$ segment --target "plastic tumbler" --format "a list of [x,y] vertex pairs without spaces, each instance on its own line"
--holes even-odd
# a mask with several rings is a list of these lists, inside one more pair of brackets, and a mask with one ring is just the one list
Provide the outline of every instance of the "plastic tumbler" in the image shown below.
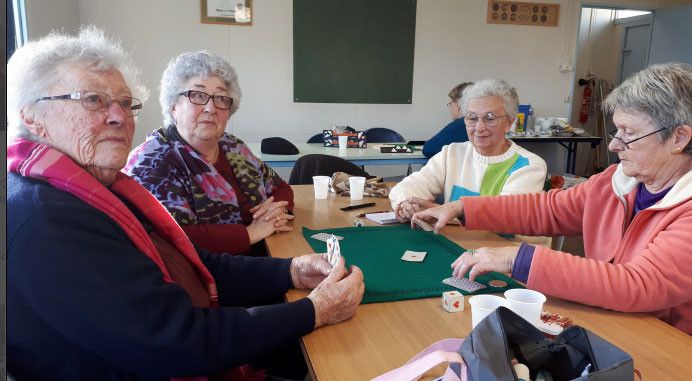
[[351,200],[362,200],[363,198],[364,189],[365,177],[352,176],[354,177],[349,177],[349,184],[350,196]]
[[510,305],[510,309],[523,318],[535,326],[540,323],[540,317],[546,298],[542,293],[533,290],[525,289],[511,289],[504,292],[504,294]]
[[328,195],[328,191],[330,178],[329,176],[313,176],[314,191],[314,195],[315,199],[326,199]]
[[472,328],[475,328],[476,325],[497,308],[503,306],[509,308],[509,302],[505,299],[499,296],[493,295],[476,295],[469,298],[469,304],[471,305],[472,321]]
[[338,136],[338,139],[339,149],[345,149],[347,148],[348,140],[348,136]]

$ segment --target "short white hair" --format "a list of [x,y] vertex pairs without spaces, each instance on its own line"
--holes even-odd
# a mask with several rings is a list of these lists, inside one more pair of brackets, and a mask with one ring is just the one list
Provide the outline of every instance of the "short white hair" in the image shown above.
[[494,96],[502,98],[505,112],[508,116],[508,120],[511,121],[515,119],[518,110],[519,100],[517,90],[505,81],[498,79],[483,79],[466,88],[463,92],[460,108],[463,116],[467,113],[469,101],[476,98]]
[[92,71],[119,70],[135,97],[144,102],[147,97],[147,89],[138,82],[139,72],[122,49],[120,42],[107,38],[103,31],[93,26],[82,27],[77,36],[51,32],[48,36],[28,43],[14,52],[7,65],[7,117],[9,136],[23,137],[33,140],[38,139],[30,133],[20,117],[22,109],[35,103],[38,98],[56,94],[47,94],[50,90],[66,78],[61,78],[62,71],[67,67]]
[[238,110],[242,95],[236,71],[224,58],[204,50],[193,52],[186,52],[172,59],[163,73],[161,78],[159,99],[162,110],[164,126],[168,126],[175,123],[172,113],[172,109],[180,95],[180,93],[190,89],[184,88],[189,80],[196,77],[218,77],[223,81],[233,101],[229,114],[229,118]]

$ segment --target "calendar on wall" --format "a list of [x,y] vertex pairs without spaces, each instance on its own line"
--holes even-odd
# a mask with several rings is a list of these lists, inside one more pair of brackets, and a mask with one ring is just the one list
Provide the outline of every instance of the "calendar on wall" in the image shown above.
[[488,0],[487,18],[486,23],[499,24],[532,25],[537,26],[558,26],[560,4],[544,3],[520,2],[510,1]]

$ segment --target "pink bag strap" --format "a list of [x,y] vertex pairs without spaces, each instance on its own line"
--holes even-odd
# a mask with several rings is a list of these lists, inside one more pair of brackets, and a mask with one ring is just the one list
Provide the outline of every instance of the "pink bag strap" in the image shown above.
[[450,339],[441,340],[431,345],[416,355],[404,365],[398,368],[379,376],[371,381],[412,381],[417,379],[431,369],[436,366],[442,363],[459,363],[461,366],[461,374],[457,375],[448,367],[441,381],[466,381],[466,366],[462,358],[457,352],[464,340],[465,339]]

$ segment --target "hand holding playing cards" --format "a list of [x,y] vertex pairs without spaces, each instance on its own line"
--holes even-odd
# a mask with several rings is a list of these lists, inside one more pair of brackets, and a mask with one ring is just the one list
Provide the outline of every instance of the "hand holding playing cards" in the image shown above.
[[493,271],[505,273],[511,273],[519,250],[519,246],[509,246],[511,247],[482,248],[465,252],[452,263],[453,275],[456,278],[462,278],[470,269],[469,280],[475,280],[476,276]]
[[418,197],[411,196],[407,199],[399,203],[395,209],[395,215],[398,220],[403,223],[411,220],[414,214],[422,210],[428,209],[439,205],[435,203]]
[[444,228],[449,221],[459,216],[463,211],[463,205],[460,199],[459,201],[450,202],[418,212],[413,215],[412,220],[416,219],[421,220],[434,225],[433,231],[437,234]]
[[311,254],[293,258],[290,268],[291,277],[295,288],[300,289],[313,289],[321,282],[325,279],[332,270],[332,266],[327,261],[323,255]]
[[365,289],[362,271],[356,266],[351,266],[351,273],[347,274],[345,267],[345,259],[341,257],[330,273],[307,297],[312,300],[315,310],[315,328],[325,325],[332,324],[348,319],[353,316],[357,307],[361,302]]

